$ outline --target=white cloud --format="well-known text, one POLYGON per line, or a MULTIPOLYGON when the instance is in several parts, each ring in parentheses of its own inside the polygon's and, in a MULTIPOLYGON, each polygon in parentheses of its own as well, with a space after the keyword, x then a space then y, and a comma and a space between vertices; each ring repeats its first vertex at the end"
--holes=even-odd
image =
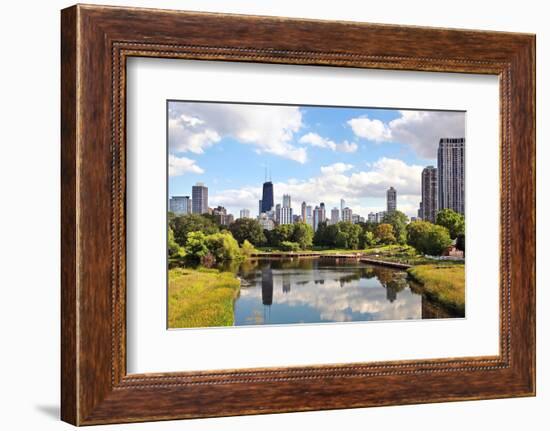
MULTIPOLYGON (((338 206, 341 198, 346 199, 346 204, 356 213, 366 217, 370 211, 380 211, 385 209, 385 198, 387 189, 391 186, 397 188, 397 199, 398 209, 410 215, 415 215, 420 199, 420 183, 423 166, 409 165, 398 159, 382 158, 368 166, 368 170, 360 171, 351 171, 352 165, 341 163, 321 167, 319 174, 306 180, 290 179, 284 182, 274 182, 275 202, 281 202, 283 193, 291 195, 293 209, 297 212, 302 200, 314 206, 323 201, 328 207, 338 206)), ((241 208, 249 208, 255 215, 258 207, 258 201, 261 197, 261 185, 257 186, 223 190, 209 197, 212 205, 223 205, 235 211, 241 208)))
POLYGON ((465 137, 465 112, 419 111, 399 111, 401 116, 387 123, 364 116, 351 119, 347 122, 356 136, 377 142, 395 142, 409 145, 421 158, 432 159, 436 158, 437 149, 440 138, 447 137, 465 137))
POLYGON ((375 141, 382 141, 391 140, 392 133, 388 126, 380 120, 376 119, 370 119, 366 115, 361 117, 351 119, 347 122, 352 129, 355 135, 362 138, 375 141))
POLYGON ((327 148, 335 151, 351 153, 351 152, 355 152, 358 148, 357 144, 348 142, 346 140, 340 143, 337 143, 327 138, 325 138, 316 133, 310 132, 304 135, 299 139, 299 143, 308 144, 314 147, 327 148))
POLYGON ((302 127, 302 113, 298 107, 289 106, 251 105, 215 103, 193 103, 182 102, 170 104, 169 112, 169 136, 170 152, 184 152, 203 153, 205 149, 214 145, 225 137, 230 137, 242 143, 252 145, 258 153, 265 152, 302 163, 307 160, 307 149, 293 145, 294 136, 302 127))
POLYGON ((353 165, 340 162, 338 162, 331 165, 326 166, 322 166, 320 169, 322 174, 327 175, 341 174, 353 168, 353 165))
POLYGON ((204 170, 198 166, 194 160, 184 157, 178 157, 174 155, 170 154, 169 157, 169 177, 180 176, 189 173, 201 174, 204 173, 204 170))

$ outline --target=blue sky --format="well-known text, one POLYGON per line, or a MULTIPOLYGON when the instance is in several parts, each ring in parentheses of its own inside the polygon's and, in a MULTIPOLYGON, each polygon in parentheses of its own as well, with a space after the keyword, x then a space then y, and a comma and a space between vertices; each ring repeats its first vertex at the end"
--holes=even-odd
POLYGON ((415 215, 420 198, 420 173, 423 167, 435 163, 437 145, 440 137, 464 137, 465 113, 406 110, 300 106, 260 105, 170 101, 168 105, 169 167, 169 195, 191 195, 191 186, 197 182, 204 182, 209 188, 209 206, 223 205, 237 217, 241 208, 246 208, 256 215, 266 168, 270 171, 275 190, 275 202, 281 202, 283 192, 291 194, 293 207, 296 213, 303 199, 312 207, 324 201, 329 209, 338 205, 341 197, 355 213, 365 216, 371 211, 385 210, 385 190, 393 185, 398 191, 398 208, 410 215, 415 215))

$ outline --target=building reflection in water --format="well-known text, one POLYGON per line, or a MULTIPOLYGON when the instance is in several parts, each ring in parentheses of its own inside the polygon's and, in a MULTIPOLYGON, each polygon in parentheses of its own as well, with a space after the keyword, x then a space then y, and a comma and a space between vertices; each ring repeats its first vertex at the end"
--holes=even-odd
POLYGON ((291 288, 291 278, 289 274, 285 272, 282 277, 282 290, 284 294, 286 294, 290 292, 291 288))
POLYGON ((270 265, 267 265, 262 268, 261 273, 262 300, 264 307, 264 312, 263 321, 267 323, 270 321, 271 310, 271 306, 273 302, 273 272, 270 265))

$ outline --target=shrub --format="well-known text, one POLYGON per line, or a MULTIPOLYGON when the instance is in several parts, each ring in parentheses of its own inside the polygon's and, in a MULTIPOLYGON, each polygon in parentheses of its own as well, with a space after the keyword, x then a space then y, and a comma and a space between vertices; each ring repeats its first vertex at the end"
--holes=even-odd
POLYGON ((229 226, 229 230, 230 230, 233 236, 238 242, 239 244, 243 244, 245 240, 246 241, 253 245, 258 246, 266 242, 266 237, 262 228, 258 221, 254 219, 246 218, 239 218, 233 223, 229 226))
POLYGON ((286 251, 291 251, 293 252, 298 251, 300 250, 300 246, 298 243, 289 241, 282 241, 280 244, 280 246, 281 250, 286 251))
POLYGON ((241 253, 244 257, 248 257, 253 253, 256 251, 256 250, 252 244, 247 240, 245 239, 241 247, 241 253))
POLYGON ((408 244, 414 247, 418 252, 429 255, 441 255, 444 250, 452 243, 448 230, 442 226, 432 224, 426 221, 416 221, 409 224, 407 228, 408 244))
POLYGON ((227 231, 225 231, 206 236, 205 240, 208 251, 212 254, 217 262, 224 262, 239 259, 241 255, 238 243, 233 237, 231 233, 227 231))

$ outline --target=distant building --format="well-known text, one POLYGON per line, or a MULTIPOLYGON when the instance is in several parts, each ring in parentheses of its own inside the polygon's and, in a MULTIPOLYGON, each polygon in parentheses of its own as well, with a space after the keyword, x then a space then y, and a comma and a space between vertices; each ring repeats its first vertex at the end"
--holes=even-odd
POLYGON ((438 209, 444 209, 449 208, 463 215, 464 215, 464 152, 465 138, 442 138, 439 143, 438 152, 438 166, 437 170, 438 182, 438 209))
POLYGON ((349 207, 345 207, 342 212, 342 221, 345 222, 352 222, 353 213, 351 209, 349 207))
POLYGON ((290 195, 285 194, 283 197, 283 206, 277 204, 276 217, 278 224, 293 224, 293 217, 291 205, 291 199, 290 195))
POLYGON ((345 200, 344 199, 340 199, 340 214, 341 218, 343 215, 343 211, 346 206, 345 204, 345 200))
POLYGON ((315 232, 318 228, 319 224, 324 222, 326 220, 325 207, 324 203, 321 203, 320 206, 316 206, 314 210, 313 211, 313 228, 315 232))
POLYGON ((308 205, 307 207, 306 205, 306 217, 305 222, 313 228, 313 210, 312 206, 308 205))
POLYGON ((330 220, 331 224, 337 224, 340 220, 340 210, 336 207, 334 207, 331 211, 331 216, 330 220))
POLYGON ((370 222, 374 222, 375 224, 376 220, 376 213, 372 212, 371 211, 368 215, 368 221, 370 222))
POLYGON ((258 210, 258 214, 261 214, 262 212, 262 201, 260 198, 259 203, 258 210))
POLYGON ((274 214, 275 214, 274 218, 276 223, 280 223, 281 207, 280 203, 275 206, 275 210, 274 214))
POLYGON ((383 219, 387 213, 386 211, 376 212, 376 223, 382 223, 383 219))
POLYGON ((437 184, 438 182, 437 169, 432 166, 428 166, 423 169, 421 176, 422 213, 422 219, 435 224, 438 208, 438 201, 437 184))
POLYGON ((363 219, 359 214, 352 214, 352 223, 356 224, 361 222, 364 221, 364 217, 363 219))
POLYGON ((240 218, 250 218, 250 210, 246 209, 241 209, 240 212, 240 218))
POLYGON ((274 205, 274 193, 273 184, 270 180, 263 183, 262 199, 261 202, 262 212, 267 212, 273 209, 274 205))
POLYGON ((419 219, 423 219, 424 215, 423 217, 423 203, 422 200, 419 204, 419 208, 417 214, 419 219))
POLYGON ((258 221, 262 228, 262 229, 270 231, 270 230, 274 229, 275 225, 275 223, 273 219, 269 217, 270 216, 266 213, 261 213, 258 217, 258 221))
POLYGON ((208 188, 202 183, 196 183, 196 185, 192 186, 192 214, 204 214, 209 212, 208 203, 208 188))
POLYGON ((301 216, 302 222, 307 223, 307 206, 305 201, 303 201, 301 205, 301 216))
POLYGON ((191 213, 192 210, 191 205, 191 199, 187 196, 172 196, 169 201, 169 210, 177 215, 183 215, 191 213))
POLYGON ((212 215, 214 215, 220 225, 228 226, 230 224, 234 221, 234 218, 232 214, 227 214, 227 212, 226 208, 222 206, 218 206, 218 207, 212 209, 212 215))
POLYGON ((391 212, 396 211, 397 207, 397 194, 396 190, 392 187, 390 187, 387 191, 387 212, 391 212))

